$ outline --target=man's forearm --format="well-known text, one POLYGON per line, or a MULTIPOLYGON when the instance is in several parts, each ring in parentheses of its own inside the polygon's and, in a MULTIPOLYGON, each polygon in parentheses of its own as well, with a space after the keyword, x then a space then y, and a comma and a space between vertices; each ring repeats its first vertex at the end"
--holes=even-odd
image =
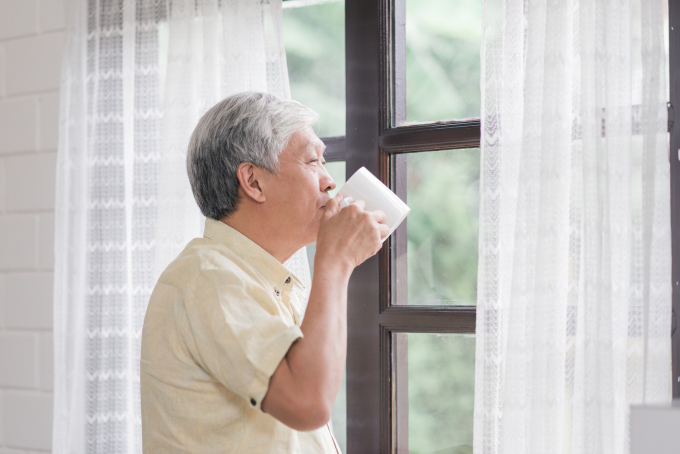
POLYGON ((345 363, 347 328, 346 320, 347 304, 347 286, 353 266, 344 266, 338 261, 330 261, 316 260, 315 265, 315 272, 309 301, 302 326, 304 337, 293 344, 270 380, 269 390, 262 404, 262 409, 290 427, 303 431, 316 429, 329 421, 331 408, 339 388, 345 363))
POLYGON ((319 390, 319 396, 332 406, 340 384, 345 364, 347 339, 347 290, 349 278, 353 268, 340 263, 322 259, 315 262, 315 272, 309 301, 302 327, 304 338, 289 350, 288 360, 294 374, 298 374, 302 382, 307 382, 307 386, 319 390))

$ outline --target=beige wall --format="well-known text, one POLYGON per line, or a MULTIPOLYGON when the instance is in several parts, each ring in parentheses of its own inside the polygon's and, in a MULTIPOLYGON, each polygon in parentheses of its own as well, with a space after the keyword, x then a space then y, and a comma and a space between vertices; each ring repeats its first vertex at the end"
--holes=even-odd
POLYGON ((64 14, 62 0, 0 0, 0 454, 44 452, 51 449, 53 371, 52 308, 54 203, 60 70, 64 31, 64 14))

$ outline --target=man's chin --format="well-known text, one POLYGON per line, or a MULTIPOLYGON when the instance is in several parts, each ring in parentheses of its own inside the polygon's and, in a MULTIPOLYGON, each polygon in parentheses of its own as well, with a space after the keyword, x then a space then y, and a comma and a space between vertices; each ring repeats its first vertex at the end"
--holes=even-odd
POLYGON ((307 246, 316 242, 318 238, 318 227, 312 234, 311 233, 307 239, 306 238, 305 245, 307 246))
POLYGON ((308 246, 312 244, 316 243, 318 236, 316 233, 314 236, 307 239, 305 243, 305 246, 308 246))
POLYGON ((316 242, 318 237, 318 233, 320 221, 321 216, 323 212, 320 211, 321 215, 317 216, 315 220, 314 225, 307 231, 308 233, 304 237, 303 241, 305 246, 307 246, 316 242))

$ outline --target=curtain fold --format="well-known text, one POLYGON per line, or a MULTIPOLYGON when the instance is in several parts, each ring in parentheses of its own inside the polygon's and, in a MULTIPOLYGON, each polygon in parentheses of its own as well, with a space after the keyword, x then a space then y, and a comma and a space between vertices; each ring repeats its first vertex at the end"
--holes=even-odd
POLYGON ((482 154, 474 448, 476 453, 628 453, 628 407, 632 403, 670 400, 670 330, 671 308, 670 199, 666 101, 667 95, 662 0, 631 0, 613 3, 594 0, 485 0, 482 51, 482 154))
MULTIPOLYGON (((190 239, 202 235, 203 220, 190 191, 185 161, 189 137, 202 113, 229 94, 245 90, 259 90, 290 97, 281 23, 281 0, 67 0, 67 40, 62 69, 59 148, 57 168, 54 322, 55 354, 55 384, 53 453, 117 452, 122 453, 142 452, 139 383, 139 355, 142 326, 147 302, 158 276, 190 239)), ((303 248, 286 265, 309 284, 309 265, 303 248)))

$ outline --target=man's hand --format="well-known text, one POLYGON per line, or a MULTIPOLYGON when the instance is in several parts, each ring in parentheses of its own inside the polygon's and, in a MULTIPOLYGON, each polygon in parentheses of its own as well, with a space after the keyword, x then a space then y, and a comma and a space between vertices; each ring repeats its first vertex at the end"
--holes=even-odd
POLYGON ((347 289, 349 278, 354 268, 376 253, 380 249, 383 239, 390 231, 384 223, 386 214, 379 212, 366 212, 364 202, 358 201, 340 210, 339 205, 343 197, 339 195, 327 203, 320 225, 317 241, 314 274, 309 302, 301 328, 304 336, 292 345, 270 379, 269 388, 261 406, 262 410, 294 429, 304 431, 313 430, 327 423, 330 418, 331 409, 339 388, 345 364, 347 333, 346 319, 347 307, 347 289))
POLYGON ((385 214, 381 211, 366 211, 364 202, 359 200, 340 210, 339 205, 343 198, 340 193, 334 198, 329 200, 321 219, 317 241, 316 253, 318 260, 323 261, 329 259, 348 266, 351 270, 379 251, 382 244, 382 240, 389 232, 389 228, 385 223, 385 214))

